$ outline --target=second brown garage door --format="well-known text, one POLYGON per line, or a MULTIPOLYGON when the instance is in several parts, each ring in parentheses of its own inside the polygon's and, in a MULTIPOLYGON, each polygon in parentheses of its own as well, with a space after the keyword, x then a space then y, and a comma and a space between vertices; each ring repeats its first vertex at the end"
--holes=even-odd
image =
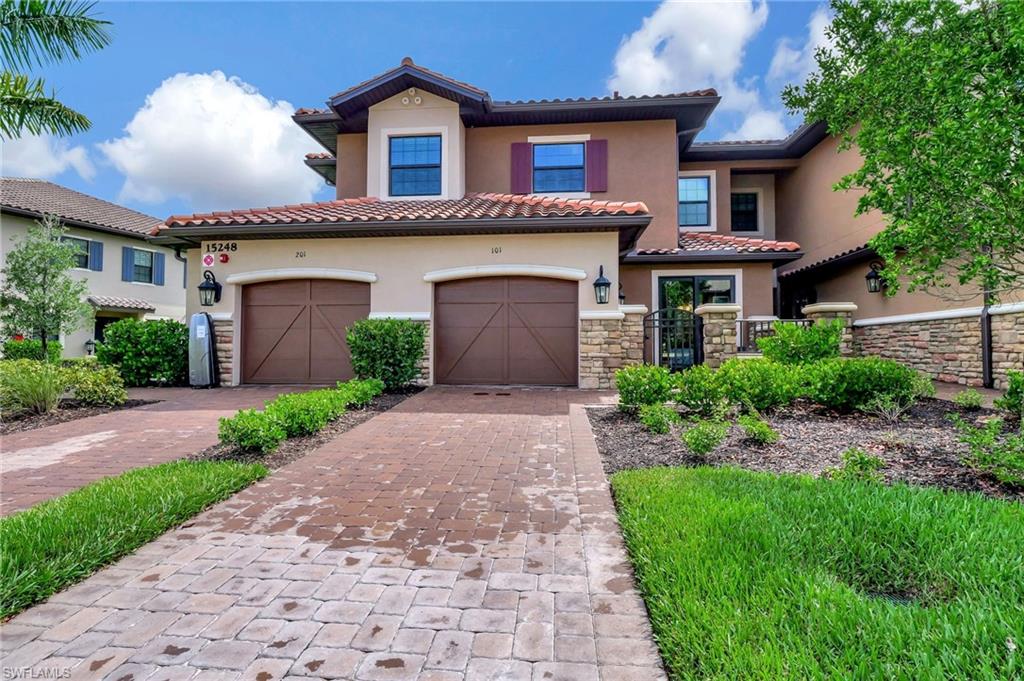
POLYGON ((244 383, 328 383, 353 377, 348 347, 345 338, 346 328, 369 314, 370 302, 369 283, 311 279, 300 279, 251 284, 243 287, 242 314, 242 374, 244 383))
POLYGON ((435 382, 449 384, 577 385, 577 313, 578 282, 528 277, 490 277, 438 283, 435 287, 435 382))

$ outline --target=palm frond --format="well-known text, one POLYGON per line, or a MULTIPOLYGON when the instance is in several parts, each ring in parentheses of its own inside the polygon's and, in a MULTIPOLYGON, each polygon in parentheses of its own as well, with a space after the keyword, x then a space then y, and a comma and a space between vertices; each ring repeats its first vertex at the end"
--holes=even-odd
POLYGON ((107 29, 110 23, 92 15, 95 3, 78 0, 0 0, 0 56, 8 67, 22 68, 70 59, 79 59, 86 53, 101 49, 110 43, 111 37, 107 29))
POLYGON ((0 76, 0 137, 7 139, 16 138, 25 133, 36 135, 44 133, 63 136, 85 131, 91 126, 90 120, 82 114, 64 105, 52 95, 47 95, 43 79, 31 80, 26 75, 3 72, 0 76))

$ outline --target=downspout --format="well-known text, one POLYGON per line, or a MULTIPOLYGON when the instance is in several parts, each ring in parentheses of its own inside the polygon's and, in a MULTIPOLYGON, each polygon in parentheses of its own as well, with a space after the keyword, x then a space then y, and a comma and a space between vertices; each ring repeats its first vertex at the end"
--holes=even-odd
POLYGON ((188 266, 187 258, 181 255, 182 246, 176 244, 173 248, 174 254, 174 258, 179 261, 183 263, 183 287, 187 289, 187 264, 188 266))

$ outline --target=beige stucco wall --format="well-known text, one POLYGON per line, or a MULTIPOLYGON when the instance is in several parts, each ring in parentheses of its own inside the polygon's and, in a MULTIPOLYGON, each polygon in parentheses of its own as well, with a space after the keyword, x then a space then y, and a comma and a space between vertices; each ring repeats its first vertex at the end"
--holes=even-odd
POLYGON ((488 192, 507 193, 511 191, 511 143, 526 142, 529 137, 589 134, 592 139, 606 139, 608 143, 608 192, 591 193, 591 199, 615 201, 643 201, 655 217, 638 242, 642 248, 671 248, 677 245, 676 170, 678 159, 674 120, 603 123, 469 128, 466 132, 466 190, 472 192, 488 192))
POLYGON ((340 199, 345 198, 354 198, 367 196, 367 133, 356 133, 354 134, 337 134, 336 171, 336 197, 340 199))
POLYGON ((464 148, 465 140, 465 129, 462 123, 457 103, 414 88, 414 92, 404 92, 370 107, 368 117, 366 176, 367 195, 388 199, 388 137, 403 135, 441 134, 442 138, 442 195, 428 198, 461 198, 465 192, 464 148))
POLYGON ((654 276, 732 275, 736 277, 739 301, 743 308, 739 317, 770 316, 773 310, 773 273, 771 264, 766 262, 738 263, 682 263, 678 265, 658 264, 620 265, 620 274, 627 305, 641 304, 655 310, 658 303, 655 297, 654 276))
MULTIPOLYGON (((173 250, 149 244, 145 241, 97 231, 74 228, 68 230, 69 236, 104 242, 103 271, 74 269, 72 276, 86 281, 90 294, 96 295, 128 297, 147 300, 157 309, 145 318, 166 318, 183 321, 185 317, 185 291, 183 287, 184 264, 174 258, 173 250), (165 286, 130 282, 121 281, 121 250, 123 246, 158 251, 165 254, 165 286)), ((4 214, 0 217, 0 249, 5 263, 7 254, 26 234, 29 227, 35 223, 32 219, 4 214)), ((94 326, 90 323, 86 327, 61 338, 65 357, 81 356, 85 354, 84 343, 93 338, 94 326)), ((105 316, 121 316, 113 313, 99 312, 105 316)))

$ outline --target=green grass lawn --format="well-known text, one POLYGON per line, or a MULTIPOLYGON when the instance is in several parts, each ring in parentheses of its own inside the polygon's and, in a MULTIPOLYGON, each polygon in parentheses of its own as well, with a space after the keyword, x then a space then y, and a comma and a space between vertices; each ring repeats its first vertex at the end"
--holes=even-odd
POLYGON ((663 468, 620 472, 612 480, 623 530, 663 656, 673 679, 1024 679, 1024 505, 932 489, 762 474, 727 468, 663 468), (879 595, 895 595, 899 603, 879 595))
POLYGON ((83 579, 100 568, 131 552, 214 503, 227 497, 266 475, 267 471, 262 465, 227 462, 176 461, 152 467, 133 470, 118 476, 101 480, 71 493, 0 520, 0 619, 8 617, 83 579))

